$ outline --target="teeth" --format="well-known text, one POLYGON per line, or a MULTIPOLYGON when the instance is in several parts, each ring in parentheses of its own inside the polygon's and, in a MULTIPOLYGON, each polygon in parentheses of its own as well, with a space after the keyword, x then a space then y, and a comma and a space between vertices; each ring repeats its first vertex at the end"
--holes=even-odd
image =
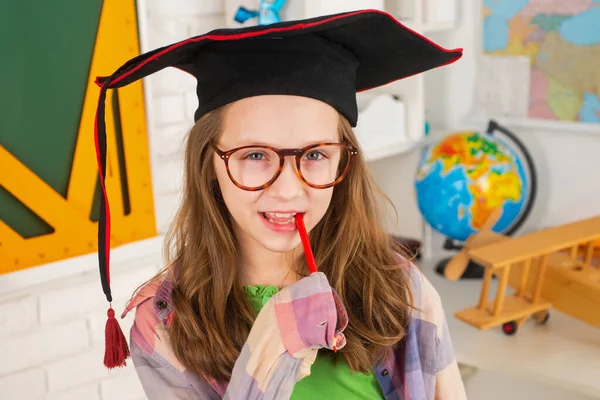
POLYGON ((294 219, 295 213, 274 213, 264 212, 263 214, 268 221, 275 224, 286 225, 292 223, 294 223, 294 219))
POLYGON ((271 213, 267 212, 264 214, 277 218, 291 218, 295 216, 295 213, 271 213))

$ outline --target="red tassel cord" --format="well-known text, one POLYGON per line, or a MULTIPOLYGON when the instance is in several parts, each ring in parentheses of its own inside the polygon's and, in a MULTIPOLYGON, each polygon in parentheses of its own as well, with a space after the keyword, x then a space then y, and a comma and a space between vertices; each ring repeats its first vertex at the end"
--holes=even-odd
POLYGON ((296 223, 300 236, 303 246, 309 270, 311 274, 317 272, 316 264, 312 250, 310 244, 307 232, 304 224, 303 217, 301 213, 297 213, 295 216, 296 223))
MULTIPOLYGON (((110 83, 108 79, 102 85, 99 97, 95 121, 95 127, 94 134, 99 177, 102 188, 102 193, 100 205, 100 216, 98 226, 98 249, 99 269, 102 286, 108 302, 112 303, 112 296, 110 286, 110 211, 107 191, 105 183, 106 169, 106 128, 104 119, 105 115, 105 104, 106 92, 110 83)), ((130 356, 130 352, 127 341, 116 319, 114 310, 110 307, 107 312, 108 318, 105 329, 105 344, 104 365, 109 369, 126 366, 126 359, 130 356)))
POLYGON ((126 339, 115 317, 115 311, 110 307, 107 312, 108 318, 105 330, 105 342, 106 346, 105 348, 104 365, 108 368, 122 367, 126 366, 126 359, 129 357, 130 353, 126 339))

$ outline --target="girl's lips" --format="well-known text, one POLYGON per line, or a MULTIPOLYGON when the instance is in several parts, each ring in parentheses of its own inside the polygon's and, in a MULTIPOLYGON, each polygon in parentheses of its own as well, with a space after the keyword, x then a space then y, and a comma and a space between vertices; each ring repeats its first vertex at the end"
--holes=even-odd
POLYGON ((293 214, 290 218, 278 218, 271 215, 267 218, 264 212, 259 212, 259 217, 268 228, 276 232, 282 233, 289 232, 294 232, 297 228, 293 214))

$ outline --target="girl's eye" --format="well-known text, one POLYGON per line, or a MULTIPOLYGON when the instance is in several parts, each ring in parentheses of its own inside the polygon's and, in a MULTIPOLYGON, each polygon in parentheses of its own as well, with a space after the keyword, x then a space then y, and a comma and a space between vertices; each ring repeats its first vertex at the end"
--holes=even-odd
POLYGON ((255 161, 260 161, 265 159, 265 155, 261 153, 257 152, 247 154, 244 158, 246 158, 255 161))
POLYGON ((309 151, 305 156, 307 160, 312 161, 317 161, 321 159, 322 157, 326 157, 325 156, 322 152, 318 151, 309 151))

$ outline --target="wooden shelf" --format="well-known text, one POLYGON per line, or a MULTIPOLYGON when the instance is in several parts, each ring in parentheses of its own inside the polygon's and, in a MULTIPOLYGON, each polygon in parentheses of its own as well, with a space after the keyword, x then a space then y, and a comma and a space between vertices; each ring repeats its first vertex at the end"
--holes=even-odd
POLYGON ((370 150, 364 154, 365 158, 367 162, 375 161, 409 152, 419 147, 422 142, 420 141, 412 141, 408 140, 400 142, 374 150, 370 150))
POLYGON ((422 25, 421 30, 420 32, 427 33, 441 32, 443 31, 450 30, 455 28, 455 22, 453 21, 444 21, 446 22, 427 23, 422 25))

